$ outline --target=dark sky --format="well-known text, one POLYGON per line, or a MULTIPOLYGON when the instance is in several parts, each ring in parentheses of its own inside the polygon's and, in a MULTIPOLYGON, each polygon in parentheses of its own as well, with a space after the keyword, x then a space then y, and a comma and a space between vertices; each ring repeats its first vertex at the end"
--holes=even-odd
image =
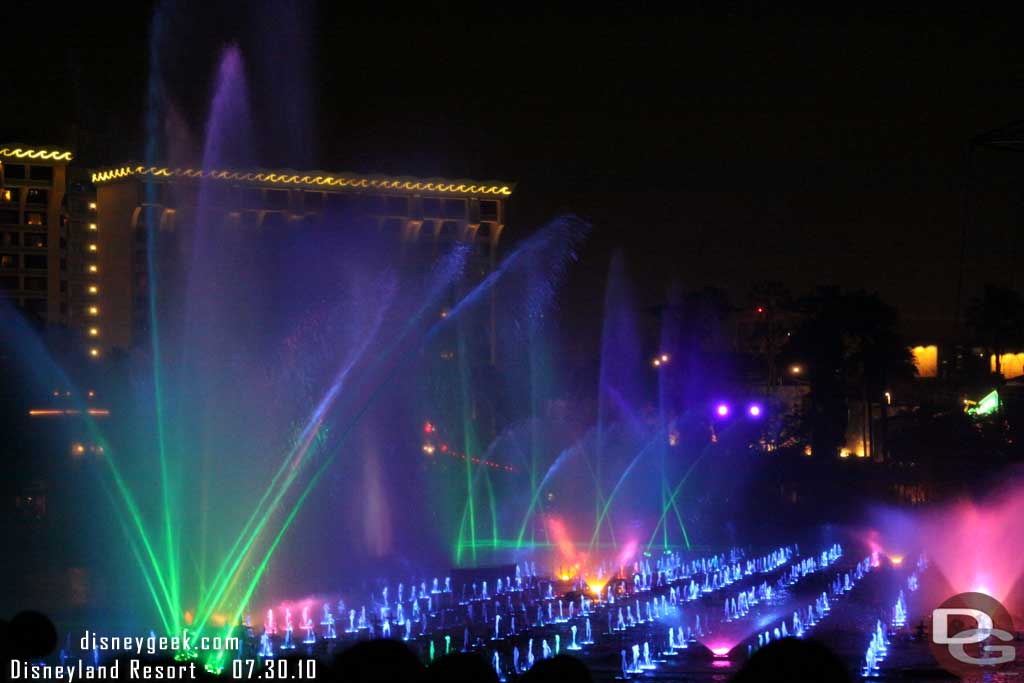
MULTIPOLYGON (((43 3, 12 3, 2 14, 26 29, 5 36, 0 140, 73 145, 85 162, 101 165, 143 156, 145 105, 152 50, 168 100, 193 139, 200 137, 217 57, 224 44, 237 41, 245 55, 255 122, 253 161, 259 165, 512 180, 518 183, 508 235, 513 241, 560 211, 572 211, 594 223, 593 235, 569 287, 568 303, 578 316, 597 315, 602 275, 612 249, 621 247, 644 302, 658 301, 667 283, 727 286, 740 304, 751 281, 780 279, 799 291, 820 283, 877 290, 921 330, 953 314, 964 210, 965 153, 971 137, 1024 117, 1024 58, 1018 16, 925 9, 884 14, 765 13, 724 1, 665 15, 660 4, 628 3, 607 14, 552 10, 462 15, 428 3, 386 15, 352 2, 290 5, 272 1, 240 3, 164 3, 153 23, 154 2, 89 4, 59 14, 43 3)), ((982 151, 973 163, 967 287, 992 279, 1015 283, 1024 155, 982 151)))

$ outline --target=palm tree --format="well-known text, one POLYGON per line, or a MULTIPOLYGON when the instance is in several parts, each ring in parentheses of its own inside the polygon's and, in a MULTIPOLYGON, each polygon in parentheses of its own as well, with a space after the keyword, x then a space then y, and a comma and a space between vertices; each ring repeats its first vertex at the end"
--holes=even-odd
POLYGON ((759 352, 766 360, 766 394, 771 394, 772 389, 779 381, 778 365, 777 360, 786 340, 786 334, 789 324, 788 317, 794 306, 793 298, 789 290, 781 283, 772 281, 756 282, 750 290, 749 297, 750 304, 756 313, 753 335, 753 340, 759 352))
POLYGON ((995 375, 1002 377, 1001 357, 1009 348, 1018 346, 1024 342, 1024 300, 1018 292, 1008 287, 986 283, 981 296, 975 297, 970 302, 966 311, 966 322, 973 332, 977 343, 985 348, 987 353, 995 356, 995 375))
MULTIPOLYGON (((892 381, 912 377, 915 372, 911 354, 898 334, 898 314, 875 294, 861 291, 844 292, 834 288, 821 288, 800 302, 805 318, 785 349, 785 353, 806 367, 805 377, 810 384, 810 412, 808 419, 813 448, 817 452, 833 452, 845 438, 849 400, 858 400, 863 404, 864 421, 860 427, 866 455, 872 451, 871 418, 875 403, 883 404, 884 393, 892 381)), ((881 458, 885 456, 884 436, 885 426, 883 409, 883 436, 874 456, 881 458)))

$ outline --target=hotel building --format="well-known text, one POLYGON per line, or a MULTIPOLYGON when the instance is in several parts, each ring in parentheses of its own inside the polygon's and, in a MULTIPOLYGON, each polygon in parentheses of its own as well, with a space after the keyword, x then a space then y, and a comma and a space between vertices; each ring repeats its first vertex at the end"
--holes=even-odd
POLYGON ((32 320, 42 325, 60 325, 76 330, 87 339, 94 330, 90 314, 90 298, 98 275, 95 196, 87 174, 70 166, 73 156, 70 151, 0 143, 0 296, 12 301, 32 320))
POLYGON ((492 268, 505 222, 506 201, 514 190, 510 183, 378 176, 291 170, 211 170, 153 167, 131 164, 94 172, 91 178, 97 193, 98 279, 86 287, 92 297, 88 311, 98 332, 90 338, 90 353, 100 356, 114 348, 130 349, 146 338, 149 317, 147 230, 168 231, 187 229, 194 222, 200 181, 208 182, 204 195, 228 224, 244 229, 302 229, 322 221, 326 215, 343 215, 352 223, 392 234, 400 247, 435 254, 455 240, 472 244, 480 276, 492 268))

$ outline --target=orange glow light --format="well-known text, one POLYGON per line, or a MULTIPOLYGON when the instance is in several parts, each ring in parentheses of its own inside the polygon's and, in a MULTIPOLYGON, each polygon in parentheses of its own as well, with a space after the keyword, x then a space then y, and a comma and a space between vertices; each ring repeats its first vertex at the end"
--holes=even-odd
MULTIPOLYGON (((32 409, 28 411, 29 416, 36 417, 44 416, 79 415, 82 411, 75 409, 32 409)), ((87 409, 86 413, 91 416, 109 416, 111 412, 107 409, 87 409)))
POLYGON ((937 345, 932 345, 924 346, 920 345, 912 348, 911 351, 914 364, 920 377, 937 377, 937 345))

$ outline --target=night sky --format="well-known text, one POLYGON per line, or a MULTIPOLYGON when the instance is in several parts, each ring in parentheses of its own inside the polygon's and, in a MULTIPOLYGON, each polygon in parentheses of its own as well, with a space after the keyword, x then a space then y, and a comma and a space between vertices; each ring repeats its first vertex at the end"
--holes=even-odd
POLYGON ((1024 69, 1018 15, 942 14, 933 9, 885 14, 761 13, 728 1, 670 16, 642 3, 627 3, 615 14, 510 11, 470 16, 421 2, 412 13, 375 14, 367 2, 292 5, 269 1, 248 3, 166 3, 159 14, 159 37, 153 35, 154 3, 87 3, 59 13, 43 2, 5 4, 4 74, 0 81, 0 140, 73 146, 84 163, 104 165, 142 156, 151 46, 155 45, 162 81, 185 130, 201 131, 217 55, 232 40, 245 53, 256 126, 252 160, 256 165, 511 180, 519 184, 510 209, 509 245, 560 211, 572 211, 594 224, 594 232, 565 294, 564 306, 581 320, 597 318, 604 272, 612 249, 622 249, 642 303, 658 303, 670 280, 691 287, 725 286, 741 304, 751 281, 780 280, 799 291, 822 283, 876 290, 900 308, 912 337, 948 330, 954 307, 965 204, 970 210, 966 278, 969 289, 986 279, 1014 284, 1024 206, 1024 154, 983 150, 975 155, 966 205, 967 147, 974 136, 1024 118, 1024 69))

